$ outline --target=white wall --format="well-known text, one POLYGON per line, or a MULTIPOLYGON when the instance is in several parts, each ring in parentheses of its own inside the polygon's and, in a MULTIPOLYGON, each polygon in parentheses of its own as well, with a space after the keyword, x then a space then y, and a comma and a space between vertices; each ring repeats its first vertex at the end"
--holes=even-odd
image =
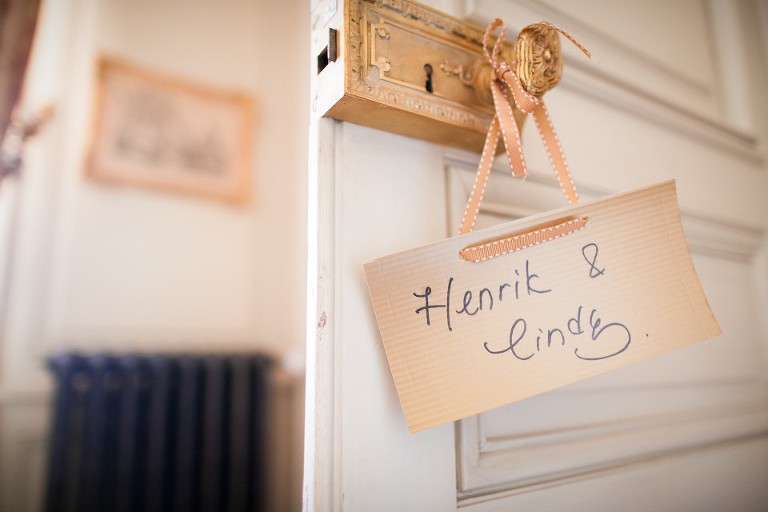
MULTIPOLYGON (((0 299, 4 313, 0 343, 0 466, 0 490, 12 488, 6 473, 19 461, 8 460, 18 443, 13 433, 32 432, 40 448, 44 432, 46 392, 49 386, 43 360, 51 351, 72 347, 94 350, 173 350, 262 349, 276 354, 295 353, 300 360, 304 347, 306 231, 306 150, 309 94, 308 7, 305 1, 233 0, 229 2, 168 0, 55 0, 45 4, 23 106, 31 110, 53 102, 56 114, 43 133, 28 145, 23 179, 0 185, 0 265, 0 299), (154 190, 103 184, 86 179, 83 172, 90 128, 95 58, 103 53, 141 66, 206 86, 250 95, 255 107, 250 200, 244 207, 154 190), (32 402, 40 408, 34 420, 18 412, 32 402)), ((7 492, 0 503, 23 511, 30 501, 10 501, 7 492)))
POLYGON ((48 50, 50 67, 33 69, 31 89, 48 89, 45 94, 30 94, 26 103, 33 108, 52 99, 57 115, 43 136, 34 143, 21 187, 20 227, 14 246, 6 344, 15 344, 17 337, 46 349, 70 346, 157 347, 188 343, 209 349, 220 343, 275 351, 302 350, 305 259, 305 180, 307 105, 306 9, 303 2, 236 1, 222 9, 215 1, 184 2, 171 0, 126 2, 74 0, 68 9, 53 1, 45 8, 70 19, 48 50), (101 54, 116 56, 145 67, 217 88, 248 93, 255 102, 251 201, 243 207, 152 190, 102 184, 84 178, 83 171, 92 104, 94 59, 101 54))

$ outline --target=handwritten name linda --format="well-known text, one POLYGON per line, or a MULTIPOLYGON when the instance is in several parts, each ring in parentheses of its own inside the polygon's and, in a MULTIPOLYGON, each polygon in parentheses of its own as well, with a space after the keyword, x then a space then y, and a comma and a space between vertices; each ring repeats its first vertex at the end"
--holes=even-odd
MULTIPOLYGON (((632 340, 631 332, 623 323, 616 321, 605 321, 596 308, 574 305, 572 316, 546 326, 531 325, 527 319, 517 316, 511 316, 508 338, 502 340, 482 341, 485 351, 493 355, 508 354, 521 361, 527 361, 543 351, 567 346, 577 358, 584 360, 600 360, 614 357, 627 350, 632 340)), ((527 259, 521 269, 514 269, 508 280, 474 290, 457 291, 457 283, 453 277, 448 277, 444 294, 439 294, 429 285, 411 294, 420 302, 414 313, 424 317, 426 327, 434 328, 441 324, 449 331, 453 331, 453 320, 461 316, 474 317, 489 313, 501 303, 515 301, 532 300, 536 297, 551 294, 553 290, 539 274, 534 272, 532 263, 527 259)), ((597 254, 597 245, 590 244, 582 248, 582 254, 590 265, 589 277, 593 279, 604 275, 604 268, 596 273, 595 260, 589 261, 585 248, 594 245, 594 258, 597 254)))

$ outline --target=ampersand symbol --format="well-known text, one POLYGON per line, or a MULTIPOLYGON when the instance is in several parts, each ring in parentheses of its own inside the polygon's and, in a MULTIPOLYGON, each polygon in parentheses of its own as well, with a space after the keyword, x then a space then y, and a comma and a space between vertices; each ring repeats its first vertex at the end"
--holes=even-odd
POLYGON ((601 269, 597 267, 596 262, 599 249, 596 243, 590 243, 582 247, 582 254, 586 262, 590 265, 589 274, 590 278, 595 278, 599 276, 604 274, 605 268, 601 269), (594 252, 590 256, 587 252, 591 253, 594 252))

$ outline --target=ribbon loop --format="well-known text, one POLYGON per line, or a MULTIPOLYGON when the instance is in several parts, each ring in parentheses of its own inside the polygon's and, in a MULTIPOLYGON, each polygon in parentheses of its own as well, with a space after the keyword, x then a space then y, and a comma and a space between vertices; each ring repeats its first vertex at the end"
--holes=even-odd
MULTIPOLYGON (((521 137, 513 112, 513 107, 509 100, 510 96, 518 109, 527 114, 533 114, 539 133, 547 151, 549 159, 564 195, 569 204, 578 204, 579 197, 563 151, 544 103, 540 96, 544 89, 539 89, 540 95, 534 94, 525 88, 516 71, 519 62, 507 63, 500 58, 506 39, 506 30, 503 20, 496 18, 490 23, 483 36, 483 54, 494 70, 494 75, 490 85, 495 111, 482 152, 476 178, 469 198, 459 230, 459 234, 469 233, 474 226, 489 175, 499 136, 502 138, 507 158, 513 175, 520 177, 527 175, 527 169, 522 149, 521 137), (489 40, 498 28, 502 29, 489 52, 489 40)), ((587 57, 591 57, 590 52, 567 32, 549 23, 543 22, 525 27, 521 33, 527 30, 540 30, 544 27, 554 30, 565 37, 581 50, 587 57)), ((559 79, 559 75, 547 86, 551 88, 559 79)), ((559 58, 559 44, 555 35, 556 50, 559 58)), ((517 45, 522 44, 519 37, 517 45)), ((545 54, 551 50, 545 49, 545 54)))
POLYGON ((506 29, 503 20, 499 18, 496 18, 490 23, 483 36, 483 51, 484 55, 494 68, 495 70, 497 68, 499 55, 504 45, 506 38, 506 29), (498 27, 501 27, 501 31, 499 36, 495 42, 491 52, 488 51, 488 42, 493 33, 495 32, 498 27))

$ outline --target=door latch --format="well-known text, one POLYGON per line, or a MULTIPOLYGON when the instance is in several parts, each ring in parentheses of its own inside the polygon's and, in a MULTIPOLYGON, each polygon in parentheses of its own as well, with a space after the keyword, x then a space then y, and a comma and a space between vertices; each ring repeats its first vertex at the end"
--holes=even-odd
MULTIPOLYGON (((317 114, 477 152, 481 151, 493 113, 493 103, 490 91, 493 70, 485 61, 482 44, 484 29, 422 5, 404 0, 396 2, 377 0, 346 0, 324 26, 315 27, 319 52, 315 88, 315 110, 317 114), (337 27, 331 30, 326 48, 323 40, 328 27, 337 27)), ((514 52, 512 44, 505 44, 501 56, 507 61, 513 60, 514 52)), ((525 115, 515 116, 520 126, 525 115)))

